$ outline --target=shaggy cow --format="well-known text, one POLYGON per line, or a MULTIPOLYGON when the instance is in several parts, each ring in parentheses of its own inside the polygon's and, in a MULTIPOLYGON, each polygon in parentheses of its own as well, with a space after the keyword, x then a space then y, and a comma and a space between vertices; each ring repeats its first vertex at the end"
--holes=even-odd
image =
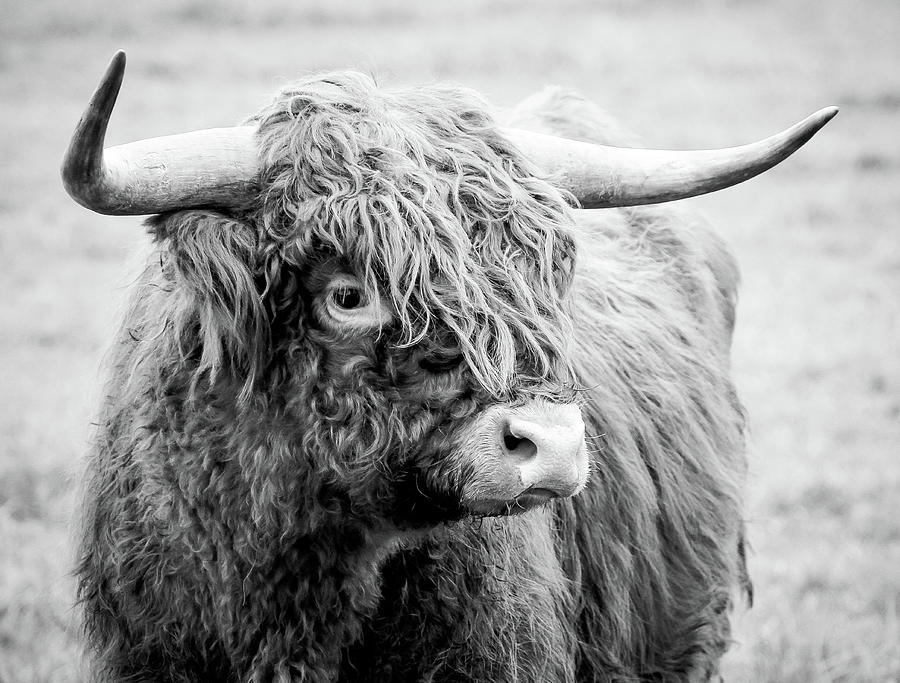
POLYGON ((723 244, 689 213, 657 208, 575 211, 571 202, 616 206, 672 199, 737 182, 788 155, 832 115, 828 110, 782 137, 745 150, 687 155, 621 150, 522 133, 522 126, 598 144, 622 139, 602 112, 575 96, 551 89, 517 110, 518 129, 499 129, 478 97, 454 86, 384 92, 359 73, 312 77, 285 90, 247 126, 101 149, 125 64, 119 54, 78 128, 63 170, 68 188, 80 202, 106 213, 160 213, 147 223, 154 245, 111 353, 111 374, 89 467, 86 510, 77 568, 80 600, 100 679, 122 681, 521 681, 706 680, 729 645, 728 615, 736 589, 747 589, 742 538, 743 415, 727 370, 738 271, 723 244), (616 168, 618 153, 639 167, 616 168))

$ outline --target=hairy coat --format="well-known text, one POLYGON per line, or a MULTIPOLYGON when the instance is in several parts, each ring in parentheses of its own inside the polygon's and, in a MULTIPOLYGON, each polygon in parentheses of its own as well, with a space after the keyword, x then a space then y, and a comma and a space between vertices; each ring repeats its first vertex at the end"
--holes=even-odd
MULTIPOLYGON (((577 212, 502 138, 482 101, 457 87, 384 92, 362 75, 341 72, 311 79, 285 90, 258 116, 263 172, 258 200, 238 212, 182 211, 150 220, 155 249, 138 283, 111 355, 111 376, 89 467, 86 514, 76 575, 99 676, 110 680, 335 681, 603 681, 707 679, 728 645, 731 594, 744 580, 739 489, 744 473, 742 412, 729 378, 728 356, 738 273, 724 246, 693 215, 670 207, 577 212), (475 475, 464 451, 466 430, 484 410, 537 398, 581 403, 593 470, 586 491, 522 515, 474 518, 461 506, 461 491, 475 475), (358 290, 351 315, 341 299, 358 290)), ((622 134, 597 108, 570 94, 550 89, 515 111, 520 125, 585 140, 620 143, 622 134)))

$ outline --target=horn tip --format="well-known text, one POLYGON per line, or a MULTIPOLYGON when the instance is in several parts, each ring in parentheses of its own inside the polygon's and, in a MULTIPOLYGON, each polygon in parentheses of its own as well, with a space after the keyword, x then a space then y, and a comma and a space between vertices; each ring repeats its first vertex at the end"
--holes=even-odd
POLYGON ((818 110, 788 130, 795 143, 791 150, 793 152, 808 141, 826 125, 838 113, 839 109, 837 106, 829 106, 818 110))
POLYGON ((114 83, 120 86, 123 78, 126 62, 126 55, 124 50, 120 49, 115 52, 112 58, 103 79, 103 83, 114 83))
POLYGON ((816 132, 820 129, 836 116, 839 111, 838 106, 828 106, 817 111, 808 118, 816 132))
POLYGON ((823 119, 823 122, 828 122, 838 114, 840 110, 838 106, 831 105, 820 110, 816 113, 823 119))
POLYGON ((117 49, 110 62, 110 70, 124 70, 126 62, 126 52, 122 49, 117 49))

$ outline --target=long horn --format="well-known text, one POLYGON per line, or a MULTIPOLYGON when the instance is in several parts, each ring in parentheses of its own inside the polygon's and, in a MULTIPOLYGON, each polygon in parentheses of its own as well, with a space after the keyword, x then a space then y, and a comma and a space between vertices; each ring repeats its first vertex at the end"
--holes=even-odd
POLYGON ((518 129, 504 129, 504 134, 547 175, 550 182, 571 192, 584 208, 622 207, 671 201, 712 192, 740 183, 777 165, 804 144, 838 112, 838 107, 826 107, 786 130, 760 141, 737 147, 711 150, 677 151, 621 148, 575 141, 518 129))
POLYGON ((63 162, 61 172, 66 191, 80 204, 99 213, 115 215, 140 215, 196 206, 235 206, 251 196, 255 189, 258 165, 254 126, 211 129, 150 139, 104 149, 103 145, 108 122, 122 82, 125 66, 125 53, 119 50, 115 55, 76 128, 63 162))
MULTIPOLYGON (((138 215, 199 206, 236 206, 250 198, 256 189, 259 162, 254 126, 211 129, 150 139, 103 149, 106 128, 124 75, 125 54, 117 52, 75 130, 61 169, 67 192, 82 205, 101 214, 138 215)), ((674 151, 620 148, 575 141, 517 129, 503 129, 504 134, 555 183, 573 194, 585 209, 665 202, 711 192, 742 182, 776 165, 801 146, 838 112, 837 107, 828 107, 777 135, 749 145, 718 150, 674 151)))

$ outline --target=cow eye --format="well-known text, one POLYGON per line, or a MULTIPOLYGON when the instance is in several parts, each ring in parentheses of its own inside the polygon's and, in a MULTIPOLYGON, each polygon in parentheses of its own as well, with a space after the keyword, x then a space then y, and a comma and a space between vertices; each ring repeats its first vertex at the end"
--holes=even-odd
POLYGON ((335 305, 342 309, 351 310, 358 308, 363 304, 363 295, 359 288, 347 286, 340 286, 332 291, 331 296, 335 305))
POLYGON ((390 323, 392 317, 387 307, 380 297, 368 297, 358 280, 351 275, 342 273, 337 275, 327 284, 318 301, 318 309, 324 323, 342 330, 363 330, 380 327, 390 323))

